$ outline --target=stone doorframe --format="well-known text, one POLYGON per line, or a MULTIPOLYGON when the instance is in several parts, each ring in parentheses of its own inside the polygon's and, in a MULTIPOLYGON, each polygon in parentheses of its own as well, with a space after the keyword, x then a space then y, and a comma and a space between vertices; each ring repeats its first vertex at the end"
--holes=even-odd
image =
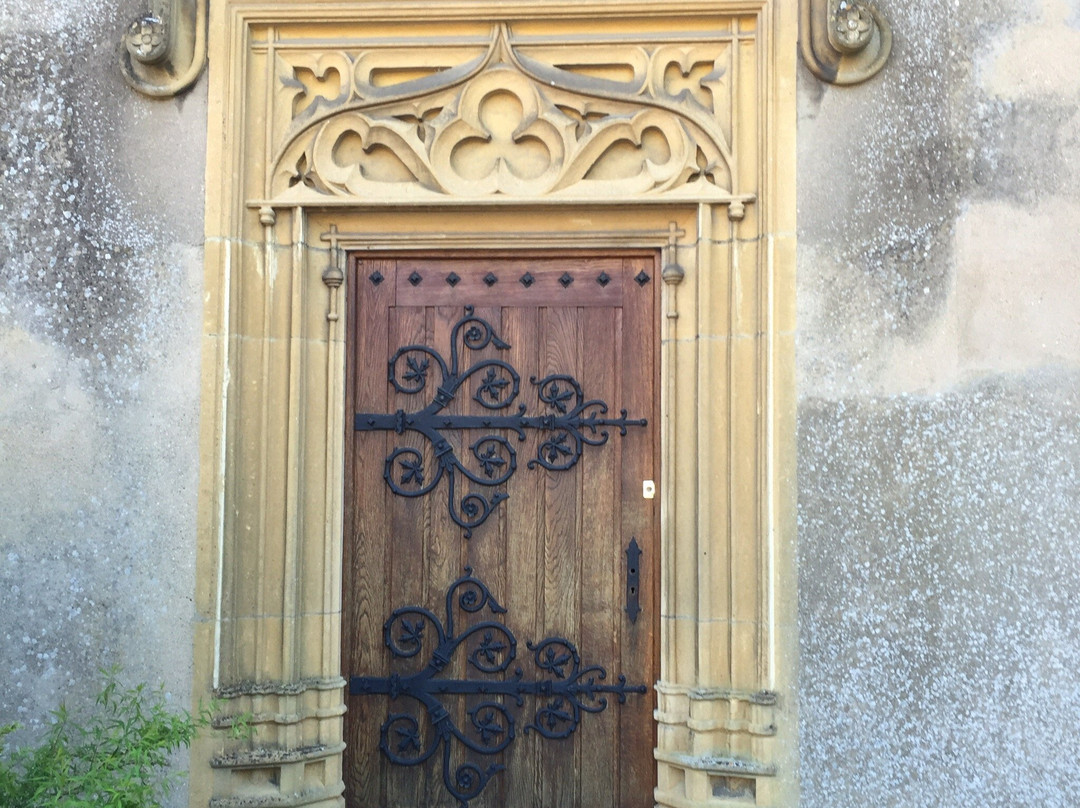
POLYGON ((577 0, 358 0, 314 2, 220 0, 211 9, 206 258, 195 697, 224 699, 220 725, 251 712, 255 734, 249 741, 203 738, 192 750, 192 806, 340 806, 343 696, 340 638, 344 407, 346 253, 351 250, 654 248, 664 253, 661 336, 661 677, 657 684, 657 804, 674 808, 796 804, 794 497, 794 180, 796 9, 790 2, 611 0, 580 7, 577 0))

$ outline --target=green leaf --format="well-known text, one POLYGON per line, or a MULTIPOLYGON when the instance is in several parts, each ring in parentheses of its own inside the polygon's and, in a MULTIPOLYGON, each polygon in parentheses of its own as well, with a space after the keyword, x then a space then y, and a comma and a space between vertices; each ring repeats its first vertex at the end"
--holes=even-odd
POLYGON ((15 725, 0 726, 0 805, 4 808, 159 808, 177 773, 168 773, 170 756, 176 749, 188 747, 199 731, 211 723, 212 708, 204 708, 195 716, 185 710, 171 710, 166 703, 163 687, 155 688, 142 684, 126 688, 120 683, 118 668, 103 671, 104 683, 94 699, 95 710, 74 715, 62 702, 51 714, 53 721, 36 745, 6 750, 6 738, 16 729, 15 725))

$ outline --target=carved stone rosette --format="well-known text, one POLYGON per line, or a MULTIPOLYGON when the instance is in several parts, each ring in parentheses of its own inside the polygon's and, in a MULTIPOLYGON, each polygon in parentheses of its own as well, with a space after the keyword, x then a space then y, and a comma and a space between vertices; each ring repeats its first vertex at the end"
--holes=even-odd
POLYGON ((868 0, 800 0, 800 46, 804 64, 819 80, 838 85, 854 85, 868 80, 877 74, 885 65, 891 52, 892 42, 891 28, 883 14, 868 0))
POLYGON ((126 82, 136 91, 152 97, 173 97, 186 91, 198 80, 206 63, 207 47, 207 24, 209 0, 146 0, 147 11, 130 23, 123 35, 120 59, 120 72, 126 82))

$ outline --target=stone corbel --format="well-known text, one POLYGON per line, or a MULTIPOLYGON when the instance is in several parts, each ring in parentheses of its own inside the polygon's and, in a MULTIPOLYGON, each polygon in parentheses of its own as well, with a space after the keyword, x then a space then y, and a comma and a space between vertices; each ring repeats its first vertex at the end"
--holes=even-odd
POLYGON ((121 72, 130 86, 139 92, 152 97, 168 97, 178 95, 193 85, 201 73, 206 60, 208 0, 150 0, 146 12, 131 23, 124 34, 120 60, 121 72))
POLYGON ((875 6, 865 0, 800 0, 800 48, 804 62, 813 74, 822 81, 840 85, 851 85, 865 81, 881 70, 888 58, 892 43, 892 33, 887 21, 875 6))

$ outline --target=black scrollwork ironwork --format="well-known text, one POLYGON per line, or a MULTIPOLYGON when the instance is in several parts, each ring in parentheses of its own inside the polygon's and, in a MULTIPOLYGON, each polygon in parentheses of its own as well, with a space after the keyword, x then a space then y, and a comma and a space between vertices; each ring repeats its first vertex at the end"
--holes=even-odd
POLYGON ((413 395, 423 392, 436 369, 439 379, 431 402, 416 412, 356 413, 354 423, 356 431, 417 432, 428 441, 434 456, 434 469, 426 469, 423 451, 409 447, 396 447, 386 459, 383 476, 392 492, 403 497, 421 497, 433 491, 445 476, 448 480, 448 510, 453 521, 465 530, 466 539, 508 495, 500 491, 487 496, 474 490, 457 500, 459 477, 486 488, 504 484, 517 470, 517 455, 508 438, 493 433, 502 429, 513 433, 523 442, 529 429, 547 432, 528 468, 539 466, 552 471, 565 471, 578 463, 585 445, 598 446, 608 442, 608 428, 617 428, 624 437, 629 426, 646 426, 646 419, 629 419, 625 408, 618 419, 605 417, 609 407, 600 399, 587 399, 577 379, 564 373, 529 379, 537 388, 539 400, 553 411, 549 414, 528 417, 526 405, 519 403, 516 414, 494 414, 512 406, 520 392, 520 376, 510 364, 495 358, 483 359, 462 370, 459 345, 470 351, 481 351, 490 345, 502 351, 510 347, 488 322, 474 314, 473 306, 465 306, 465 316, 452 328, 449 363, 433 347, 409 344, 398 349, 389 361, 388 381, 398 393, 413 395), (451 415, 443 412, 466 382, 475 378, 476 386, 472 399, 493 414, 474 415, 451 415), (449 430, 483 430, 489 432, 469 446, 474 468, 467 468, 442 433, 449 430))
POLYGON ((531 722, 522 729, 549 739, 566 739, 575 732, 584 714, 604 711, 612 694, 622 705, 629 694, 647 693, 645 685, 630 685, 621 674, 615 684, 606 684, 607 672, 602 666, 583 666, 577 648, 570 640, 555 636, 527 645, 539 676, 527 681, 520 666, 507 675, 517 655, 517 638, 505 624, 492 619, 477 621, 455 634, 455 606, 472 615, 486 609, 494 616, 507 612, 467 566, 464 575, 453 582, 447 590, 445 623, 426 607, 412 606, 397 608, 384 625, 384 642, 395 658, 415 658, 427 644, 431 655, 425 668, 415 674, 380 677, 354 676, 349 679, 351 695, 387 695, 392 701, 405 696, 423 707, 431 731, 424 733, 416 717, 406 712, 392 712, 380 729, 380 750, 393 765, 420 766, 441 751, 443 783, 447 791, 465 808, 505 766, 497 762, 483 767, 467 759, 455 766, 451 757, 455 743, 481 756, 493 756, 506 749, 516 738, 516 721, 509 702, 521 708, 527 695, 539 699, 531 722), (465 729, 458 727, 441 697, 476 695, 484 700, 466 712, 468 719, 465 729), (452 679, 438 676, 463 648, 467 671, 502 678, 452 679))

